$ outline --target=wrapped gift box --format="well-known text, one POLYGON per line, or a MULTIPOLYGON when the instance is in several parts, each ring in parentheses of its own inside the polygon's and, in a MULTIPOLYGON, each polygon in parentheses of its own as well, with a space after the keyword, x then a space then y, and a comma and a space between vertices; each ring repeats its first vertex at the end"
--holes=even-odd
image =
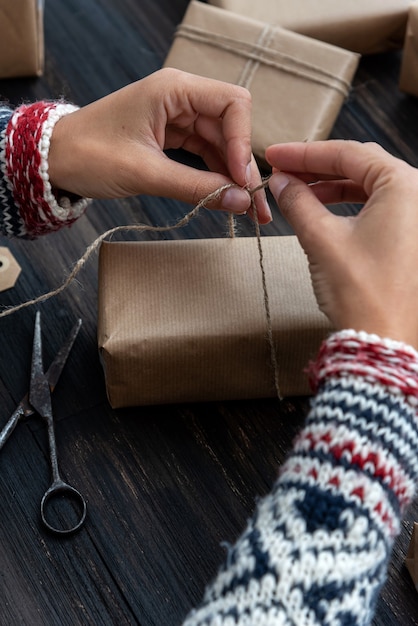
MULTIPOLYGON (((257 242, 253 237, 215 239, 103 243, 100 251, 99 282, 98 342, 105 375, 108 396, 112 407, 269 397, 276 395, 267 326, 257 242)), ((279 384, 282 396, 310 394, 310 390, 304 369, 316 354, 322 340, 330 331, 328 320, 318 309, 311 284, 307 261, 296 237, 262 237, 264 263, 278 367, 279 384)))
POLYGON ((0 78, 9 78, 27 76, 38 76, 42 74, 44 65, 44 45, 43 18, 44 4, 43 0, 0 0, 0 78))
POLYGON ((399 81, 399 87, 401 91, 413 95, 418 96, 418 2, 414 2, 410 8, 408 19, 407 29, 402 59, 399 81))
POLYGON ((279 25, 290 30, 363 54, 378 53, 402 47, 407 19, 408 7, 411 0, 352 0, 345 2, 337 0, 268 0, 257 2, 251 0, 208 0, 212 5, 256 19, 279 25))
POLYGON ((164 65, 192 73, 244 86, 251 92, 253 104, 253 150, 258 160, 264 163, 265 148, 272 143, 291 141, 322 140, 328 137, 350 88, 351 82, 358 65, 359 55, 292 32, 196 1, 192 1, 178 30, 164 65))

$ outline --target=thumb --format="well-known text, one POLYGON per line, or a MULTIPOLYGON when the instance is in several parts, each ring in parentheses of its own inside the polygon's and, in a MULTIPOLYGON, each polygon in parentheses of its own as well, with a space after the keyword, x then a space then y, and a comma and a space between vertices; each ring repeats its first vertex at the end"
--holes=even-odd
MULTIPOLYGON (((251 207, 251 198, 247 191, 234 184, 232 180, 225 175, 220 173, 198 169, 174 160, 161 152, 156 152, 147 151, 146 166, 141 165, 143 177, 142 193, 177 199, 195 206, 210 196, 205 208, 220 210, 227 210, 237 214, 246 213, 251 207), (229 186, 222 194, 218 191, 225 186, 229 186)), ((142 163, 144 159, 136 161, 142 163)))
POLYGON ((318 235, 324 226, 324 220, 332 219, 332 215, 318 199, 308 185, 296 177, 280 172, 276 172, 271 177, 269 181, 269 188, 284 217, 289 223, 298 237, 303 248, 313 236, 318 235))

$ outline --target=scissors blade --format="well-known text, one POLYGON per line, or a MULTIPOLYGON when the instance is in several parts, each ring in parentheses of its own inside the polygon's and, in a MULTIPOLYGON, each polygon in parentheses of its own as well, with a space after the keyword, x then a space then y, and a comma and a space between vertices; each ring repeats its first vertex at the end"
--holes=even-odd
POLYGON ((34 337, 33 342, 32 360, 29 395, 29 401, 33 408, 43 417, 48 415, 51 411, 51 393, 48 382, 43 367, 42 344, 42 340, 40 318, 40 311, 37 311, 35 321, 34 337))
POLYGON ((0 451, 7 440, 12 433, 20 419, 26 416, 30 416, 34 412, 28 401, 28 394, 26 394, 25 398, 21 401, 5 425, 0 433, 0 451), (24 408, 28 406, 28 409, 24 408))
MULTIPOLYGON (((59 379, 78 333, 82 323, 82 319, 78 319, 71 330, 66 340, 58 352, 47 370, 46 375, 50 388, 51 392, 53 392, 59 379)), ((0 433, 0 451, 3 446, 13 431, 17 424, 21 419, 30 417, 35 411, 29 401, 29 393, 28 391, 17 406, 16 409, 7 422, 0 433)))
POLYGON ((53 392, 59 379, 65 365, 81 326, 83 320, 79 319, 75 323, 66 340, 58 352, 47 370, 46 375, 51 391, 53 392))

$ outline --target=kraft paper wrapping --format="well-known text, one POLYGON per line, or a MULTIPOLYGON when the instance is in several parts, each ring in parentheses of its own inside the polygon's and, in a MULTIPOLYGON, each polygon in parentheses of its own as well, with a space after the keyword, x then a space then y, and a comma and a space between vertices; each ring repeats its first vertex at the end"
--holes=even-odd
POLYGON ((414 2, 411 6, 409 12, 407 28, 401 66, 399 81, 399 89, 404 92, 418 97, 418 2, 414 2))
POLYGON ((43 0, 0 0, 0 79, 27 76, 41 76, 44 66, 44 45, 43 16, 44 4, 43 0))
POLYGON ((253 18, 276 24, 295 32, 362 54, 370 54, 384 52, 402 47, 407 19, 408 7, 411 0, 352 0, 345 2, 338 0, 265 0, 254 2, 254 0, 209 0, 209 4, 253 18))
POLYGON ((0 249, 0 293, 14 287, 22 269, 8 248, 2 246, 0 249))
POLYGON ((195 74, 225 81, 247 87, 252 94, 253 108, 253 151, 261 164, 265 164, 264 155, 266 147, 272 143, 327 139, 350 89, 353 77, 358 65, 359 56, 351 52, 257 21, 196 1, 191 1, 182 23, 178 27, 175 38, 164 64, 195 74))
MULTIPOLYGON (((105 374, 108 398, 113 408, 143 405, 272 397, 276 395, 264 304, 257 241, 252 237, 217 239, 103 243, 100 252, 99 280, 98 343, 105 374)), ((307 261, 296 237, 262 237, 262 244, 274 339, 279 367, 279 382, 282 396, 310 394, 305 368, 330 330, 328 320, 318 309, 311 285, 307 261)))
POLYGON ((414 522, 413 530, 408 550, 405 561, 406 566, 410 574, 415 586, 415 587, 418 592, 418 523, 414 522))

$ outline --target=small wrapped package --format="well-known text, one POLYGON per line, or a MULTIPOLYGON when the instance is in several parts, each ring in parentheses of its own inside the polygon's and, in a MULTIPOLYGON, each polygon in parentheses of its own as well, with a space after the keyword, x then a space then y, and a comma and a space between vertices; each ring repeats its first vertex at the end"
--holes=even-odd
POLYGON ((253 125, 252 129, 253 151, 260 163, 265 165, 264 154, 267 146, 274 143, 293 141, 323 140, 328 137, 348 93, 360 57, 353 53, 292 32, 193 0, 177 30, 175 38, 164 64, 195 74, 236 84, 248 88, 252 96, 253 125))
POLYGON ((399 89, 404 92, 418 97, 418 2, 414 2, 411 6, 409 12, 407 28, 403 53, 399 81, 399 89))
POLYGON ((311 392, 305 369, 330 329, 328 320, 318 309, 311 285, 307 260, 295 236, 261 238, 274 344, 278 366, 273 368, 270 343, 267 339, 267 324, 257 240, 252 237, 213 239, 103 243, 100 250, 99 281, 98 342, 105 375, 108 398, 113 408, 142 405, 273 397, 277 394, 275 383, 276 374, 282 396, 305 395, 311 392))
POLYGON ((44 66, 44 41, 43 22, 44 0, 0 0, 0 79, 28 76, 41 76, 44 66))
POLYGON ((247 16, 281 26, 295 32, 362 54, 378 53, 402 47, 406 25, 410 0, 351 0, 347 2, 335 0, 265 0, 258 2, 251 0, 209 0, 209 4, 247 16))

